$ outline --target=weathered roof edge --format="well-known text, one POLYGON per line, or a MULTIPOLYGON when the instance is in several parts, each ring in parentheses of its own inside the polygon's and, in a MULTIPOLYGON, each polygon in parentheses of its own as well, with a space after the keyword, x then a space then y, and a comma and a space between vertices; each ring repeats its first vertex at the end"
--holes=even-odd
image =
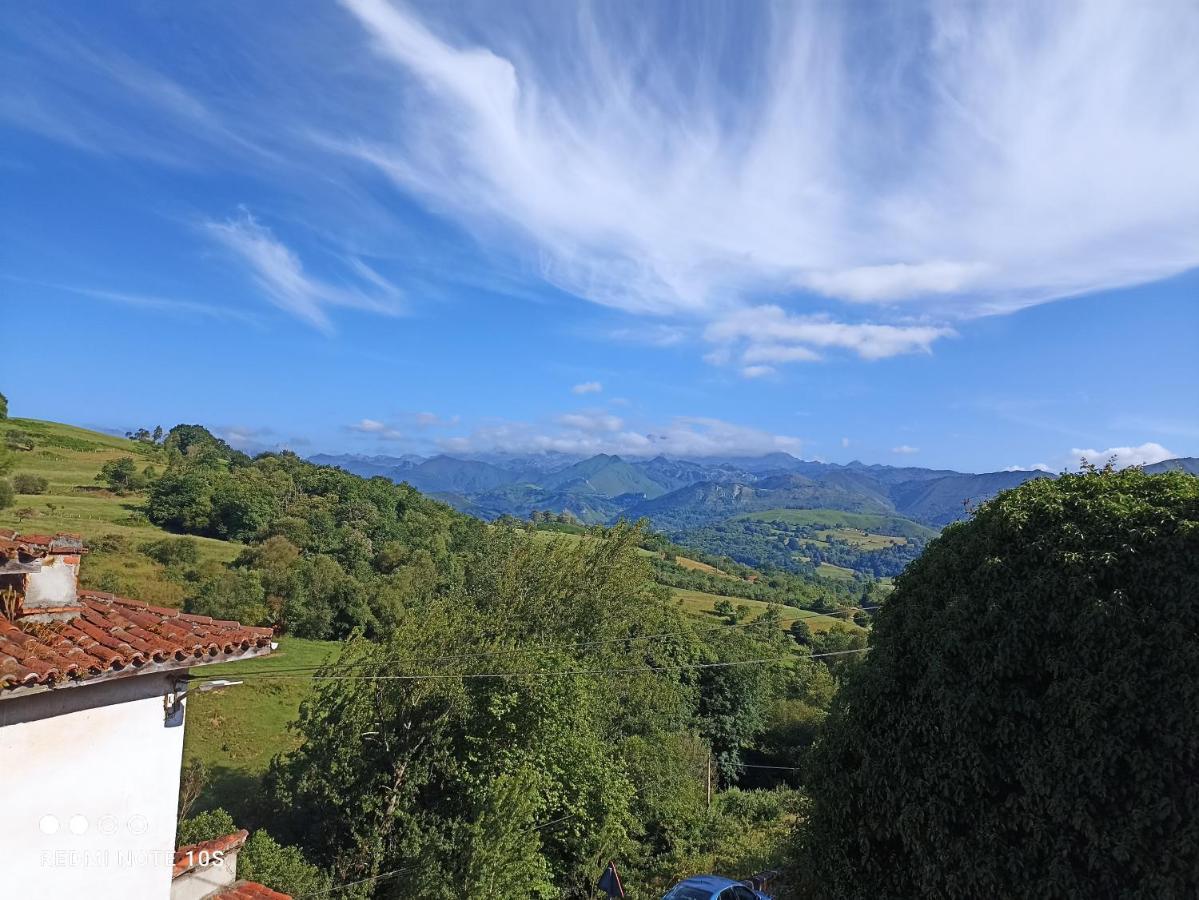
POLYGON ((269 644, 263 647, 255 647, 235 655, 222 655, 212 658, 191 658, 181 661, 144 664, 140 667, 128 666, 123 669, 92 676, 84 679, 72 678, 63 679, 50 684, 21 685, 0 689, 0 702, 8 699, 89 686, 149 674, 160 674, 185 671, 202 666, 236 662, 270 654, 273 648, 269 644))
POLYGON ((4 682, 0 689, 0 700, 65 687, 76 687, 138 675, 185 670, 201 665, 235 661, 271 653, 274 634, 272 629, 188 613, 98 591, 82 590, 78 593, 83 615, 68 622, 37 623, 31 631, 0 615, 0 660, 4 660, 4 682))

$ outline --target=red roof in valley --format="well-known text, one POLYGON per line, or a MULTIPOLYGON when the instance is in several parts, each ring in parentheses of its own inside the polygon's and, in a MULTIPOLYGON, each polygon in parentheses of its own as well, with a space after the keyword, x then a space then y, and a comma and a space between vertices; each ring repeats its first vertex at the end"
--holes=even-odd
POLYGON ((0 698, 8 689, 38 685, 53 685, 68 680, 83 681, 132 672, 148 664, 172 664, 180 668, 234 658, 254 649, 269 648, 273 633, 270 628, 244 626, 237 622, 190 614, 100 592, 81 590, 78 594, 79 614, 70 620, 42 623, 11 620, 0 613, 0 698))

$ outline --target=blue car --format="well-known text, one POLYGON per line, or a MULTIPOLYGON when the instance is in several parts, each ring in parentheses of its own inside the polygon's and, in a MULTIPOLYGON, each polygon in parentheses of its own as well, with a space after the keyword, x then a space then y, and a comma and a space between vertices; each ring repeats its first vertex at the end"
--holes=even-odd
POLYGON ((752 889, 742 882, 715 875, 692 876, 681 882, 669 891, 661 900, 772 900, 768 895, 752 889))

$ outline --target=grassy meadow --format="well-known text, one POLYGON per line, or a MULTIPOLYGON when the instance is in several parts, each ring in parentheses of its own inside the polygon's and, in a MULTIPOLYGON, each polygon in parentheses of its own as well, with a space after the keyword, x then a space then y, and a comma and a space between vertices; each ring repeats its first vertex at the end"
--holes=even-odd
POLYGON ((856 513, 827 509, 772 509, 741 515, 736 519, 812 526, 826 530, 845 529, 854 531, 930 539, 937 535, 937 530, 898 516, 863 513, 856 513))
MULTIPOLYGON (((750 609, 749 620, 759 617, 766 612, 770 604, 763 601, 726 596, 695 590, 679 588, 670 588, 671 593, 684 611, 697 616, 723 619, 715 610, 715 604, 722 600, 729 600, 735 607, 743 605, 750 609)), ((817 614, 810 611, 785 606, 781 607, 781 625, 786 630, 795 619, 803 619, 815 633, 826 631, 836 624, 846 624, 853 629, 858 627, 851 621, 847 622, 838 616, 817 614)))
MULTIPOLYGON (((28 533, 80 533, 90 549, 81 568, 82 585, 96 590, 112 584, 125 593, 148 602, 177 607, 183 602, 183 587, 165 577, 165 568, 137 550, 140 545, 172 535, 148 522, 140 510, 144 498, 136 493, 118 497, 95 480, 105 462, 132 457, 140 469, 150 465, 160 470, 164 464, 162 450, 151 445, 77 427, 30 419, 10 419, 0 422, 0 443, 13 431, 25 432, 33 441, 33 450, 11 450, 14 465, 10 475, 26 473, 46 478, 50 486, 42 494, 18 494, 12 506, 0 511, 0 526, 28 533)), ((230 562, 243 549, 239 544, 201 537, 195 539, 202 561, 230 562)))
POLYGON ((207 781, 197 809, 222 806, 237 817, 247 803, 252 802, 254 781, 265 772, 274 755, 296 748, 299 739, 286 726, 297 717, 301 703, 313 683, 306 677, 264 678, 245 675, 244 683, 204 693, 196 689, 202 682, 214 679, 238 680, 239 673, 276 671, 282 669, 319 666, 334 659, 342 646, 340 642, 283 637, 277 650, 265 657, 195 669, 193 688, 189 694, 183 758, 185 768, 197 760, 205 765, 207 781))

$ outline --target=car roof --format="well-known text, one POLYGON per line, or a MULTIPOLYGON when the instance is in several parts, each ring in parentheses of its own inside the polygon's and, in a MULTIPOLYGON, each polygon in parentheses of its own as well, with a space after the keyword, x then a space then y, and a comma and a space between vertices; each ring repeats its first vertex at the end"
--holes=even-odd
POLYGON ((708 874, 710 875, 705 875, 693 876, 682 881, 680 884, 695 887, 699 887, 709 889, 716 891, 732 886, 744 884, 741 882, 721 876, 708 874))

